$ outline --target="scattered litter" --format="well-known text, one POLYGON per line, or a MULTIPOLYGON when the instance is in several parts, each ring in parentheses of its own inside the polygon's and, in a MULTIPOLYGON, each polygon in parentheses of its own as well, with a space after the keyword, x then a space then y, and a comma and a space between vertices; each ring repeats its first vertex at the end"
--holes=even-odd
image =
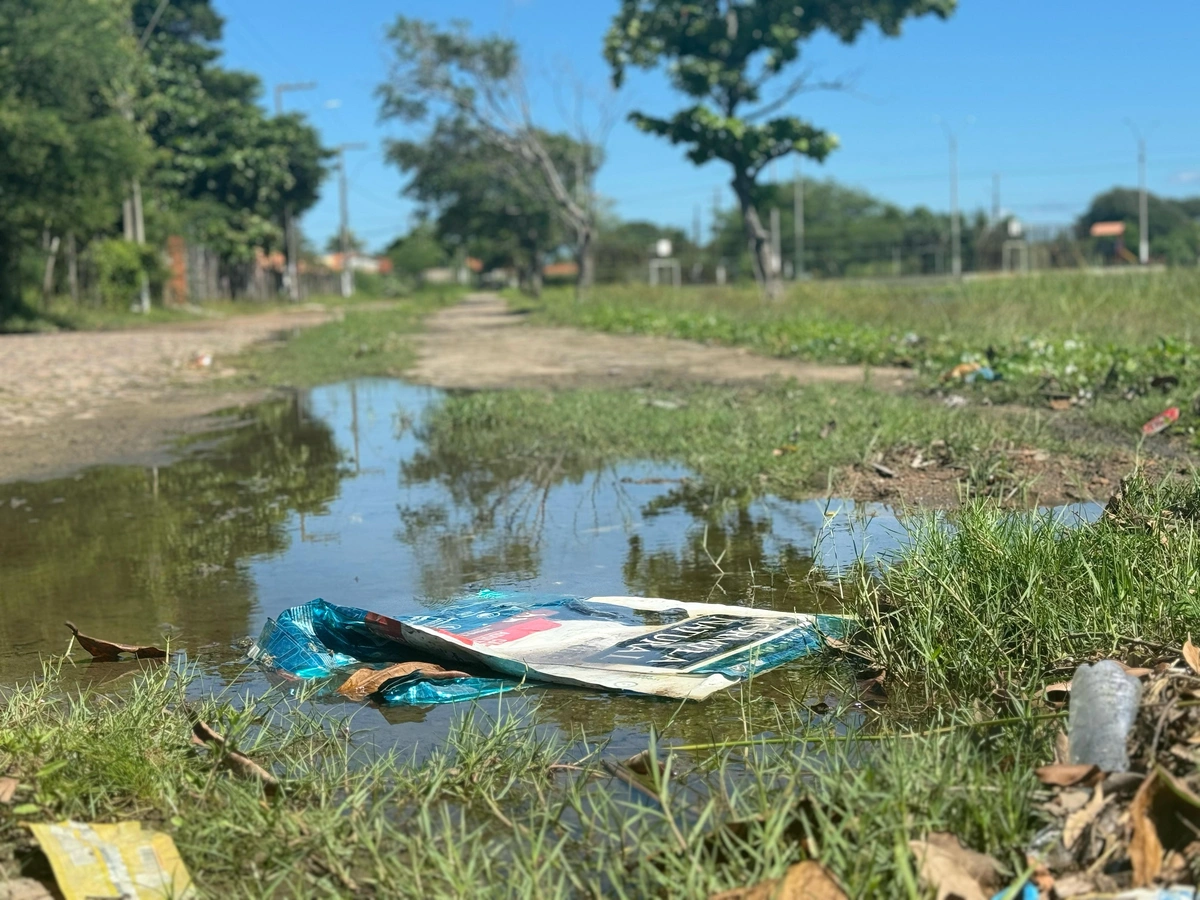
POLYGON ((837 421, 831 419, 822 427, 819 433, 819 439, 824 440, 837 429, 837 421))
POLYGON ((1071 398, 1056 397, 1054 398, 1050 398, 1048 402, 1050 409, 1057 411, 1064 411, 1070 408, 1072 404, 1071 398))
POLYGON ((978 371, 983 368, 982 364, 978 362, 964 362, 953 367, 943 378, 943 380, 961 379, 978 371))
POLYGON ((787 454, 797 452, 798 448, 795 444, 785 444, 772 450, 772 455, 775 457, 780 457, 787 454))
POLYGON ((687 405, 686 402, 661 399, 643 399, 642 404, 653 408, 671 411, 683 408, 687 405))
POLYGON ((968 401, 966 397, 956 394, 950 394, 945 398, 943 402, 945 406, 952 409, 962 407, 968 405, 968 401))
POLYGON ((830 872, 817 861, 807 860, 790 866, 782 878, 768 879, 752 886, 725 891, 710 896, 709 900, 847 900, 847 896, 830 872))
POLYGON ((895 478, 896 474, 895 471, 879 463, 872 463, 873 470, 880 476, 884 478, 895 478))
POLYGON ((1142 689, 1140 679, 1129 674, 1117 663, 1111 660, 1103 660, 1092 665, 1083 665, 1078 668, 1071 683, 1071 701, 1068 733, 1071 763, 1095 765, 1107 772, 1124 772, 1130 767, 1126 751, 1126 739, 1137 715, 1142 689))
POLYGON ((976 370, 967 374, 963 380, 967 383, 972 383, 978 379, 988 382, 992 382, 999 379, 999 375, 989 366, 981 366, 976 370))
POLYGON ((9 501, 10 508, 15 509, 19 508, 27 503, 27 500, 23 498, 13 497, 9 501))
POLYGON ((406 662, 420 656, 506 676, 507 681, 458 675, 453 679, 430 677, 416 668, 405 678, 420 691, 387 694, 388 703, 454 702, 518 687, 524 680, 592 687, 677 698, 703 699, 744 679, 823 648, 826 637, 843 637, 852 630, 851 620, 840 616, 785 613, 734 606, 626 597, 563 598, 484 591, 480 601, 430 613, 395 618, 316 600, 268 620, 249 655, 264 666, 302 678, 326 677, 354 665, 406 662))
POLYGON ((1119 666, 1114 660, 1079 668, 1072 683, 1070 737, 1059 735, 1067 746, 1055 754, 1073 761, 1102 749, 1106 758, 1069 764, 1060 762, 1037 769, 1037 777, 1044 786, 1040 808, 1049 822, 1027 849, 1028 864, 1039 867, 1058 898, 1102 896, 1127 900, 1195 900, 1191 883, 1200 864, 1200 747, 1200 682, 1200 677, 1187 658, 1199 655, 1191 642, 1184 658, 1157 653, 1137 666, 1119 666), (1143 687, 1131 673, 1147 672, 1148 683, 1143 687), (1087 740, 1082 748, 1075 744, 1081 734, 1087 740))
POLYGON ((201 352, 194 355, 190 361, 190 366, 194 368, 208 368, 212 366, 213 360, 211 354, 205 352, 201 352))
POLYGON ((18 779, 8 776, 0 777, 0 804, 10 804, 19 785, 18 779))
POLYGON ((157 659, 166 657, 166 652, 157 647, 125 644, 95 638, 82 634, 74 624, 69 621, 65 623, 81 646, 97 661, 119 661, 122 655, 131 656, 138 659, 157 659))
POLYGON ((45 823, 31 824, 30 828, 50 863, 64 900, 94 900, 98 898, 124 898, 128 900, 162 900, 165 896, 185 900, 197 896, 190 877, 171 837, 164 833, 143 829, 141 822, 124 822, 113 824, 88 824, 70 821, 55 824, 45 823))
POLYGON ((1180 412, 1178 407, 1171 407, 1147 422, 1142 427, 1142 432, 1144 436, 1153 436, 1163 431, 1179 419, 1180 412))
POLYGON ((278 780, 268 771, 241 753, 229 747, 225 738, 206 723, 193 717, 193 743, 202 746, 211 746, 221 752, 221 763, 239 776, 261 782, 269 795, 279 788, 278 780))

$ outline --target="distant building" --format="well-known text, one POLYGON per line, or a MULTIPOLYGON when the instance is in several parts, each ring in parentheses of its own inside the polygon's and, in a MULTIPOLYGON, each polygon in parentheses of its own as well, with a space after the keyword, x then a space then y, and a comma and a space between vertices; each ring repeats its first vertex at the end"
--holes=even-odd
MULTIPOLYGON (((374 257, 353 253, 349 257, 349 266, 352 271, 370 274, 390 274, 392 270, 392 261, 386 257, 374 257)), ((323 264, 332 271, 341 273, 343 266, 343 253, 332 253, 322 257, 323 264)))

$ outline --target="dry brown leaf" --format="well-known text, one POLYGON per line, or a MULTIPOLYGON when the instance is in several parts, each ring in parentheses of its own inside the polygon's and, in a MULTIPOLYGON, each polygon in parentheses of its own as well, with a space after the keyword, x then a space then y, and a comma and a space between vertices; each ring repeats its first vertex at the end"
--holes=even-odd
POLYGON ((8 776, 0 777, 0 803, 6 804, 10 803, 19 785, 18 779, 8 776))
POLYGON ((1154 823, 1148 815, 1150 804, 1157 785, 1157 771, 1146 778, 1131 802, 1129 812, 1132 830, 1128 853, 1133 869, 1133 885, 1137 887, 1149 885, 1161 870, 1163 858, 1163 848, 1154 823))
POLYGON ((1146 886, 1163 874, 1165 856, 1168 851, 1184 851, 1200 832, 1200 798, 1159 765, 1144 781, 1131 802, 1129 813, 1132 829, 1129 853, 1134 875, 1134 887, 1146 886))
POLYGON ((1189 635, 1182 648, 1182 656, 1185 661, 1194 674, 1200 675, 1200 648, 1197 648, 1192 642, 1189 635))
POLYGON ((730 890, 711 895, 709 900, 847 900, 847 896, 830 873, 819 862, 805 861, 791 866, 781 879, 768 879, 752 886, 730 890))
POLYGON ((1100 770, 1095 764, 1062 764, 1056 763, 1038 768, 1035 773, 1042 784, 1063 787, 1067 787, 1088 781, 1101 774, 1100 770))
POLYGON ((1095 893, 1095 886, 1093 882, 1086 874, 1074 873, 1055 880, 1053 885, 1056 896, 1061 900, 1065 900, 1082 895, 1089 895, 1095 893))
POLYGON ((1087 828, 1097 817, 1107 801, 1103 793, 1102 786, 1098 784, 1094 790, 1091 799, 1085 806, 1069 815, 1064 824, 1062 840, 1064 846, 1070 851, 1087 828))
POLYGON ((924 841, 910 841, 909 846, 917 861, 919 878, 926 885, 935 888, 937 900, 988 900, 1001 885, 999 863, 991 856, 963 847, 956 836, 944 833, 933 833, 924 841))
POLYGON ((0 881, 0 900, 54 900, 56 894, 52 893, 45 885, 31 878, 21 877, 15 879, 0 881))
POLYGON ((418 673, 430 678, 441 679, 469 677, 465 672, 449 670, 434 664, 418 662, 404 662, 395 664, 384 669, 363 668, 355 671, 338 689, 339 693, 352 700, 361 701, 375 693, 388 681, 418 673))
POLYGON ((193 743, 214 744, 222 750, 222 762, 236 774, 248 778, 260 781, 267 793, 273 793, 279 786, 278 779, 264 768, 238 751, 229 748, 225 738, 200 719, 193 719, 193 743))
POLYGON ((1054 398, 1049 400, 1049 405, 1052 410, 1059 411, 1063 411, 1069 409, 1071 405, 1070 399, 1060 398, 1054 398))
POLYGON ((95 638, 82 634, 74 624, 68 621, 64 624, 71 630, 79 644, 91 655, 94 660, 105 661, 118 661, 122 654, 129 655, 139 659, 166 658, 166 652, 154 646, 142 646, 119 643, 95 638))
POLYGON ((1055 739, 1054 756, 1056 765, 1068 764, 1070 757, 1069 737, 1065 730, 1060 730, 1055 739))

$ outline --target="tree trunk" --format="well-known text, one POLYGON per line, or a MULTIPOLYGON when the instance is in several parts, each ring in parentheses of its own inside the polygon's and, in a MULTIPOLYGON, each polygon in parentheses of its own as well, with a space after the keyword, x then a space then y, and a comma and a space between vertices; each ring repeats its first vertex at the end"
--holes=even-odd
POLYGON ((582 299, 595 282, 595 245, 593 232, 590 227, 585 229, 581 229, 576 248, 576 258, 578 269, 576 292, 577 299, 582 299))
POLYGON ((76 241, 74 232, 68 232, 66 242, 67 264, 68 268, 67 272, 69 291, 72 300, 77 306, 80 300, 78 273, 78 257, 76 241))
POLYGON ((14 231, 0 229, 0 326, 9 318, 24 312, 21 287, 20 242, 18 235, 14 231))
POLYGON ((770 234, 761 222, 752 198, 752 183, 748 175, 739 172, 732 183, 740 205, 755 277, 766 297, 773 300, 781 298, 783 291, 783 284, 778 260, 774 256, 771 244, 770 234))
POLYGON ((47 256, 44 267, 42 286, 43 307, 48 310, 53 293, 54 285, 54 275, 57 256, 61 241, 58 236, 54 236, 48 241, 47 256))

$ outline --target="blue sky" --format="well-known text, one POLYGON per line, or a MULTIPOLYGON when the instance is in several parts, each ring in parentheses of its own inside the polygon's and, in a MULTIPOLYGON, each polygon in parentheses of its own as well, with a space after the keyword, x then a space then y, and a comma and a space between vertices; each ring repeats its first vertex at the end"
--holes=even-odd
MULTIPOLYGON (((870 33, 848 48, 821 35, 803 49, 802 62, 826 79, 855 74, 857 92, 801 94, 789 111, 837 133, 843 144, 823 165, 804 163, 806 176, 835 178, 906 206, 949 207, 947 140, 938 117, 958 131, 961 206, 990 209, 994 173, 1000 173, 1002 206, 1031 223, 1066 223, 1079 213, 1092 195, 1111 186, 1136 184, 1136 142, 1125 120, 1134 120, 1148 139, 1148 180, 1151 191, 1171 196, 1200 194, 1200 69, 1196 61, 1200 6, 1195 0, 1159 0, 1144 4, 1091 0, 960 0, 959 12, 949 20, 911 20, 898 40, 870 33)), ((549 128, 566 128, 554 98, 554 76, 565 69, 602 92, 609 74, 601 56, 601 40, 617 0, 356 0, 335 6, 315 0, 215 0, 226 19, 225 64, 258 73, 269 91, 278 82, 316 81, 316 90, 287 94, 286 107, 307 113, 327 144, 364 141, 370 149, 348 154, 350 226, 376 248, 408 228, 413 205, 399 196, 404 178, 383 161, 385 139, 412 135, 410 126, 378 122, 374 88, 385 76, 389 54, 385 30, 398 14, 444 22, 467 18, 477 33, 499 32, 518 41, 530 76, 537 117, 549 128)), ((706 234, 715 190, 724 206, 733 204, 727 170, 716 162, 697 169, 667 142, 640 133, 621 120, 611 133, 598 187, 624 219, 647 219, 690 229, 698 206, 706 234)), ((619 109, 667 113, 682 105, 661 74, 634 74, 616 100, 619 109)), ((304 219, 305 232, 320 245, 338 228, 336 180, 329 179, 319 203, 304 219)), ((780 162, 779 178, 790 177, 791 161, 780 162)))

